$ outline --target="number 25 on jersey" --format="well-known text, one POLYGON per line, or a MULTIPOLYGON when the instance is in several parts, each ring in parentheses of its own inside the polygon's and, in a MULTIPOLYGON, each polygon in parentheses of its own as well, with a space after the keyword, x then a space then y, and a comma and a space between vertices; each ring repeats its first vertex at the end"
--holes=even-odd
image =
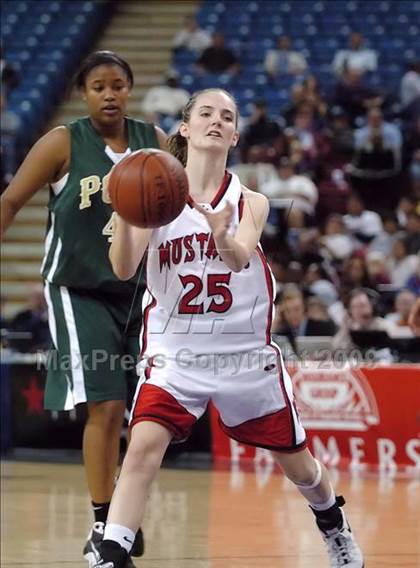
POLYGON ((178 314, 201 314, 213 312, 218 313, 226 313, 232 305, 233 301, 232 294, 228 286, 231 278, 231 273, 225 274, 208 274, 204 283, 201 278, 196 275, 179 275, 180 280, 183 287, 186 291, 179 301, 178 314), (211 301, 205 302, 197 303, 198 296, 203 292, 205 286, 206 298, 211 301))

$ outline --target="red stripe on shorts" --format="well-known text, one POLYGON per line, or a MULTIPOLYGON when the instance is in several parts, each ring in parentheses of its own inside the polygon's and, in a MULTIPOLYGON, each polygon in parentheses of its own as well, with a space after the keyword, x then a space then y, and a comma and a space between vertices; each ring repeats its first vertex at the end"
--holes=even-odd
MULTIPOLYGON (((175 441, 182 441, 188 438, 192 427, 196 421, 196 417, 190 413, 169 393, 162 388, 146 382, 142 385, 133 410, 130 425, 130 429, 137 423, 143 421, 150 421, 159 423, 173 433, 175 441)), ((146 374, 150 376, 150 371, 146 374)))

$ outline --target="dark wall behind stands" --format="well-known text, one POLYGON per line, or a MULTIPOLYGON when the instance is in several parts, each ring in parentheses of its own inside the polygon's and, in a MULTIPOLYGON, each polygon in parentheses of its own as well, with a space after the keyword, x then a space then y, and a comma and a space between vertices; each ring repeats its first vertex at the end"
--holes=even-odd
MULTIPOLYGON (((81 449, 82 445, 83 426, 85 421, 86 405, 79 405, 76 410, 69 411, 52 412, 43 408, 43 403, 46 374, 45 368, 34 362, 23 363, 18 361, 9 363, 1 362, 1 415, 1 448, 2 454, 14 448, 53 449, 81 449)), ((175 456, 184 452, 210 452, 210 435, 207 414, 198 423, 189 440, 182 444, 176 444, 169 449, 168 456, 175 456)), ((125 450, 125 439, 126 427, 124 430, 121 448, 125 450)))

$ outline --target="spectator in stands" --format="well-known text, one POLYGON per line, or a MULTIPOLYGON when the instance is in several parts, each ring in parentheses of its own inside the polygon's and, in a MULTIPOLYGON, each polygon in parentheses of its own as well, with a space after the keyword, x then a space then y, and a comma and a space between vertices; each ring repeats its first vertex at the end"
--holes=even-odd
POLYGON ((285 35, 278 38, 276 49, 269 49, 266 54, 264 62, 265 69, 268 75, 274 80, 281 76, 288 75, 299 75, 304 73, 307 68, 307 63, 303 55, 300 53, 291 49, 291 41, 289 37, 285 35))
MULTIPOLYGON (((368 289, 362 288, 357 288, 351 292, 346 313, 339 330, 333 339, 333 345, 335 349, 349 351, 357 348, 351 337, 351 331, 388 331, 389 327, 385 320, 376 314, 378 298, 374 292, 368 289)), ((386 359, 389 360, 389 353, 386 353, 386 359)))
POLYGON ((316 186, 309 177, 301 175, 297 175, 289 158, 284 157, 280 159, 278 167, 278 178, 265 183, 260 187, 260 191, 270 199, 271 211, 269 222, 273 222, 280 226, 287 222, 287 217, 300 215, 298 216, 302 217, 303 226, 306 224, 305 219, 314 217, 316 204, 318 199, 318 192, 316 186))
POLYGON ((313 75, 309 75, 302 81, 303 93, 303 101, 312 107, 316 121, 319 123, 318 126, 322 126, 327 115, 328 107, 319 80, 313 75))
POLYGON ((362 34, 357 32, 352 32, 349 37, 349 49, 339 50, 335 55, 332 65, 334 73, 339 76, 349 70, 363 74, 367 72, 372 72, 377 70, 377 54, 374 50, 364 47, 364 38, 362 34))
POLYGON ((349 116, 342 107, 336 105, 331 108, 328 114, 328 123, 327 134, 330 147, 330 151, 328 155, 328 162, 336 167, 345 165, 351 160, 354 148, 354 133, 349 120, 349 116))
MULTIPOLYGON (((278 139, 282 138, 282 131, 278 123, 268 116, 266 100, 260 99, 253 104, 253 110, 248 122, 241 134, 241 148, 242 160, 245 161, 250 147, 255 146, 262 146, 270 152, 278 139)), ((280 139, 279 143, 283 146, 284 142, 280 139)))
POLYGON ((178 82, 179 77, 177 72, 169 69, 165 75, 163 84, 153 87, 147 91, 141 104, 140 108, 147 120, 159 123, 161 119, 168 116, 175 119, 179 118, 182 110, 189 99, 190 95, 185 89, 179 87, 178 82))
POLYGON ((393 211, 386 211, 381 216, 383 230, 378 233, 372 240, 369 245, 369 251, 376 252, 380 252, 387 256, 390 254, 394 243, 398 236, 399 227, 396 215, 393 211))
POLYGON ((306 301, 306 311, 308 320, 311 320, 327 322, 331 320, 326 306, 320 297, 316 296, 309 296, 306 301))
POLYGON ((313 75, 309 75, 306 79, 298 81, 291 86, 290 93, 291 103, 282 111, 282 115, 286 121, 286 124, 291 125, 296 115, 302 106, 310 108, 314 116, 317 127, 323 126, 328 108, 318 79, 313 75))
POLYGON ((305 93, 304 86, 302 80, 297 82, 293 83, 290 89, 290 103, 285 106, 281 113, 286 123, 286 125, 291 126, 293 123, 294 118, 299 109, 301 105, 305 103, 305 93))
POLYGON ((16 314, 12 319, 8 327, 9 331, 14 332, 26 332, 30 334, 29 340, 21 341, 17 345, 20 351, 36 352, 38 350, 49 350, 51 343, 51 338, 49 330, 48 321, 47 306, 44 295, 42 284, 36 284, 31 287, 28 300, 28 307, 16 314))
POLYGON ((352 162, 348 169, 355 187, 362 193, 367 206, 378 209, 392 209, 396 206, 398 198, 398 187, 396 187, 396 176, 401 171, 402 135, 397 125, 384 121, 382 111, 378 108, 371 108, 367 114, 367 125, 355 131, 355 151, 352 162))
POLYGON ((371 287, 377 289, 381 285, 387 285, 391 283, 390 275, 389 274, 387 265, 386 256, 383 252, 377 251, 369 251, 366 255, 365 262, 366 268, 368 275, 371 287))
POLYGON ((414 305, 416 300, 416 296, 411 290, 407 289, 403 289, 398 292, 395 298, 395 304, 394 302, 395 311, 386 315, 385 320, 393 325, 398 326, 409 326, 408 321, 410 313, 414 305))
POLYGON ((321 264, 313 263, 308 266, 306 271, 304 281, 307 292, 311 295, 319 297, 325 306, 329 306, 336 302, 338 298, 337 290, 330 280, 328 278, 325 270, 321 264))
POLYGON ((184 20, 184 27, 174 37, 172 46, 174 51, 187 50, 195 52, 198 55, 202 53, 206 48, 210 46, 212 42, 210 34, 205 30, 199 27, 196 17, 193 15, 187 15, 184 20))
POLYGON ((388 259, 388 266, 392 284, 397 287, 404 287, 409 279, 416 274, 419 268, 419 262, 420 262, 418 254, 409 254, 404 236, 400 236, 395 242, 392 249, 391 255, 388 259))
POLYGON ((344 72, 340 77, 334 89, 332 100, 333 104, 340 106, 348 113, 351 124, 354 125, 357 118, 365 115, 367 109, 382 104, 383 100, 383 96, 375 89, 366 85, 363 79, 363 75, 359 71, 350 69, 344 72))
POLYGON ((298 261, 292 260, 287 264, 285 280, 288 284, 296 284, 299 288, 303 280, 304 274, 303 265, 298 261))
POLYGON ((319 191, 318 217, 322 223, 331 212, 344 213, 345 209, 345 201, 351 190, 346 173, 346 169, 353 154, 354 144, 354 137, 347 113, 341 107, 335 106, 330 111, 328 115, 328 124, 324 132, 326 143, 326 149, 324 158, 318 162, 316 170, 317 184, 319 191))
POLYGON ((372 283, 370 279, 365 260, 362 256, 354 255, 343 262, 341 274, 341 291, 344 296, 348 293, 346 292, 355 288, 364 287, 372 288, 372 283))
POLYGON ((411 196, 402 196, 400 199, 396 208, 396 216, 399 224, 401 228, 405 228, 407 224, 408 216, 412 213, 416 211, 416 207, 417 203, 416 199, 411 196))
POLYGON ((8 96, 11 91, 18 87, 21 79, 20 73, 17 67, 6 60, 4 56, 2 47, 0 45, 0 64, 1 78, 0 101, 1 132, 0 161, 0 193, 2 193, 12 178, 17 166, 16 147, 16 134, 20 126, 21 122, 17 114, 8 108, 8 96))
MULTIPOLYGON (((289 217, 289 224, 290 228, 288 232, 288 242, 290 243, 290 237, 295 233, 294 239, 298 241, 297 242, 294 249, 299 260, 303 267, 306 267, 313 263, 321 263, 325 260, 321 253, 321 249, 319 241, 320 237, 320 230, 316 227, 311 227, 293 228, 298 226, 296 223, 292 224, 290 222, 290 215, 289 217)), ((303 275, 299 282, 301 283, 303 279, 303 275)))
POLYGON ((400 90, 400 98, 403 109, 404 115, 414 117, 414 113, 419 112, 420 98, 420 60, 412 61, 407 64, 407 70, 401 79, 400 90))
POLYGON ((413 211, 407 215, 407 223, 405 229, 405 242, 408 254, 418 254, 420 250, 420 215, 416 212, 413 211))
POLYGON ((220 32, 215 32, 212 37, 212 44, 204 50, 199 58, 195 62, 197 70, 201 73, 222 74, 227 74, 233 77, 239 72, 240 66, 239 62, 233 51, 225 46, 225 36, 220 32))
POLYGON ((302 153, 302 156, 299 165, 299 169, 305 173, 313 174, 328 153, 329 147, 326 136, 323 131, 320 131, 317 126, 313 110, 310 105, 304 102, 300 107, 294 118, 292 127, 288 129, 288 134, 294 136, 299 142, 302 153))
POLYGON ((300 336, 330 336, 335 334, 336 330, 335 324, 329 319, 325 321, 320 320, 308 319, 306 311, 304 297, 298 286, 290 284, 284 287, 281 302, 278 308, 283 318, 283 322, 277 329, 273 329, 273 333, 286 336, 294 347, 294 338, 300 336))
POLYGON ((363 200, 357 193, 353 192, 349 196, 346 203, 347 209, 347 213, 343 218, 348 231, 352 234, 357 243, 362 244, 369 243, 373 238, 381 233, 383 229, 381 219, 378 213, 365 209, 365 205, 363 200))
POLYGON ((354 249, 354 243, 353 239, 349 234, 342 215, 335 213, 329 215, 325 224, 324 235, 320 238, 320 242, 325 252, 326 258, 336 261, 341 261, 350 256, 354 249))

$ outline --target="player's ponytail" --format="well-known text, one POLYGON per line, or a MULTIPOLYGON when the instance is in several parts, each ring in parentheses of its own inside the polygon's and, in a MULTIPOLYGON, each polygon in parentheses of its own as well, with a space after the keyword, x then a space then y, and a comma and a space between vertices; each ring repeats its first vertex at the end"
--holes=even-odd
POLYGON ((187 151, 188 151, 186 138, 181 135, 178 130, 177 133, 168 137, 167 145, 170 153, 178 159, 182 164, 185 168, 187 161, 187 151))

